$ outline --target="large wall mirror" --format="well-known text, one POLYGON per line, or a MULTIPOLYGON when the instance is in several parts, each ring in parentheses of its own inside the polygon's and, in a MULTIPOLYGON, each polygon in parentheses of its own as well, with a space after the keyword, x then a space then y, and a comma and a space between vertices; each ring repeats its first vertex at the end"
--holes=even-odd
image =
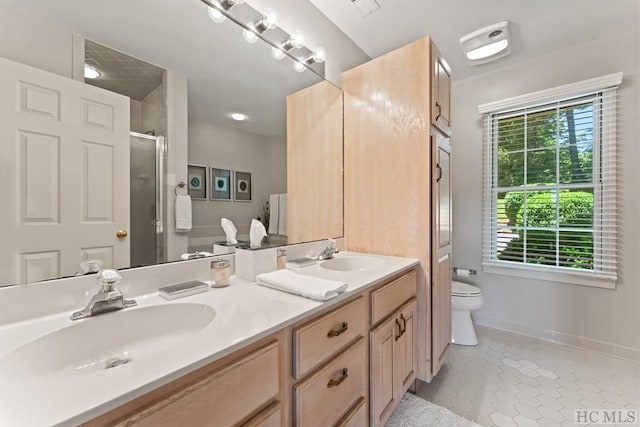
MULTIPOLYGON (((323 63, 295 61, 260 38, 250 43, 240 24, 214 14, 202 0, 160 1, 8 0, 0 4, 0 85, 3 95, 0 107, 0 168, 2 209, 0 215, 0 286, 85 274, 101 267, 127 268, 186 259, 197 253, 232 253, 221 224, 222 217, 233 221, 240 244, 248 239, 250 222, 259 218, 269 232, 265 244, 282 245, 342 236, 342 91, 323 79, 323 63), (175 202, 179 194, 191 197, 191 221, 185 205, 175 202)), ((241 2, 228 11, 240 21, 252 22, 262 16, 248 4, 241 2)), ((294 46, 288 53, 297 58, 310 58, 311 48, 294 46)), ((276 27, 270 37, 287 41, 289 34, 276 27)))

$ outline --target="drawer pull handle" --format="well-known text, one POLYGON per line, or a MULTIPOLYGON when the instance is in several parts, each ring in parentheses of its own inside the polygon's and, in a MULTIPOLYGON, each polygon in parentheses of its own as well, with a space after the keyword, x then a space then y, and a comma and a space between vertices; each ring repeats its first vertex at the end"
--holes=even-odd
POLYGON ((340 378, 336 380, 332 379, 327 383, 327 388, 330 388, 339 386, 348 376, 348 370, 349 369, 345 368, 342 370, 342 374, 340 378))
POLYGON ((398 329, 398 333, 399 334, 395 335, 395 341, 398 341, 401 336, 402 336, 403 332, 402 327, 398 319, 399 318, 395 318, 395 324, 397 325, 398 329))
POLYGON ((406 331, 406 317, 405 319, 402 313, 400 314, 400 318, 402 322, 401 337, 406 331))
POLYGON ((330 338, 337 337, 347 331, 349 327, 347 322, 343 322, 341 328, 337 330, 331 330, 327 333, 327 337, 330 338))

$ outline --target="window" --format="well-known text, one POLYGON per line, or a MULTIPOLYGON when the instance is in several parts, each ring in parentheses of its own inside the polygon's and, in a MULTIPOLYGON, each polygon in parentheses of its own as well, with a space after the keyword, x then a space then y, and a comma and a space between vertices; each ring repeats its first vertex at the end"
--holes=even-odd
POLYGON ((483 264, 485 271, 563 282, 613 288, 616 280, 616 131, 616 88, 622 77, 621 73, 480 106, 480 110, 484 115, 484 173, 483 264))

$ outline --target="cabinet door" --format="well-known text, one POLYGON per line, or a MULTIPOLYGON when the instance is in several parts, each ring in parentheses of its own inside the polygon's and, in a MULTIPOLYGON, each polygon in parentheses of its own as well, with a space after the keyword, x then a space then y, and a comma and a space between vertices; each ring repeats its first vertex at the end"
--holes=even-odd
POLYGON ((432 81, 432 124, 447 135, 451 134, 450 125, 451 127, 451 71, 446 61, 440 55, 436 47, 432 45, 432 73, 431 77, 432 81))
POLYGON ((343 236, 343 121, 343 102, 342 91, 331 83, 324 81, 287 96, 287 182, 286 221, 280 219, 278 224, 270 223, 269 234, 287 234, 289 244, 343 236))
POLYGON ((399 347, 395 345, 395 340, 400 334, 399 321, 396 316, 393 316, 370 333, 370 344, 371 348, 370 367, 370 395, 371 417, 370 421, 372 426, 383 426, 385 422, 395 407, 397 400, 394 381, 395 380, 394 361, 399 347))
POLYGON ((398 357, 394 361, 395 377, 396 385, 395 389, 396 395, 395 397, 398 402, 416 377, 417 363, 417 329, 416 300, 414 299, 400 309, 398 316, 400 323, 401 331, 394 344, 397 348, 396 354, 398 357))
POLYGON ((433 375, 437 374, 446 357, 451 342, 451 278, 453 265, 451 259, 452 243, 452 232, 451 221, 452 217, 451 168, 450 154, 451 150, 448 139, 437 133, 432 139, 434 166, 434 175, 432 181, 432 207, 433 213, 432 250, 433 257, 432 262, 432 369, 433 375))

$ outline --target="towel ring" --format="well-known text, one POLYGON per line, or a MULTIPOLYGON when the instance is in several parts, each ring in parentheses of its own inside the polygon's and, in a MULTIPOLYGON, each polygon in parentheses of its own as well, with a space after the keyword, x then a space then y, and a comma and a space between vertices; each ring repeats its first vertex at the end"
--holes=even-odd
POLYGON ((188 186, 185 182, 181 181, 176 185, 176 186, 174 189, 174 193, 177 197, 178 195, 178 189, 186 189, 186 195, 188 195, 190 194, 190 190, 188 186))

